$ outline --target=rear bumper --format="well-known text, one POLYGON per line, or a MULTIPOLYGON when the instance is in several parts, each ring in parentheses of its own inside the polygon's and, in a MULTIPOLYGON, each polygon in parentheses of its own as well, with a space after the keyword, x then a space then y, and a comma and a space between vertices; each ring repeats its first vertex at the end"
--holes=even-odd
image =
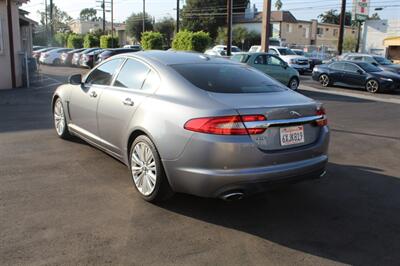
POLYGON ((260 150, 253 144, 243 139, 233 143, 228 142, 210 143, 200 137, 190 141, 179 159, 172 161, 163 161, 164 166, 172 189, 177 192, 187 193, 205 197, 220 197, 227 193, 234 191, 239 191, 245 194, 251 194, 261 192, 267 189, 275 183, 283 183, 318 178, 324 173, 328 158, 327 153, 329 142, 329 127, 324 127, 318 140, 312 145, 287 151, 266 153, 260 150))

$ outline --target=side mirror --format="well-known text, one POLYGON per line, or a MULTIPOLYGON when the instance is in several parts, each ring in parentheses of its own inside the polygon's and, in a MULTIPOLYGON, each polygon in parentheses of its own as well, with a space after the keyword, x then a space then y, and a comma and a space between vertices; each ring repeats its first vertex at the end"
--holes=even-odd
POLYGON ((358 69, 357 72, 359 74, 364 74, 364 72, 360 69, 358 69))
POLYGON ((81 85, 82 83, 82 75, 80 74, 76 74, 69 77, 69 83, 72 85, 81 85))
POLYGON ((284 69, 287 69, 288 67, 288 63, 286 62, 282 62, 281 65, 284 69))

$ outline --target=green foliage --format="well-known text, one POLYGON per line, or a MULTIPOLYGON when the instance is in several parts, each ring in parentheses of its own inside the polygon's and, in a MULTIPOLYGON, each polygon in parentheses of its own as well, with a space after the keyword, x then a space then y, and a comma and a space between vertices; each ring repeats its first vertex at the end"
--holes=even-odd
POLYGON ((69 35, 68 33, 58 32, 54 35, 53 39, 52 44, 59 47, 65 47, 67 46, 67 42, 69 35))
MULTIPOLYGON (((69 31, 69 22, 73 19, 66 12, 59 9, 54 3, 53 5, 53 27, 55 32, 64 32, 69 31)), ((41 18, 40 21, 41 25, 45 25, 46 18, 46 14, 45 12, 37 11, 41 18)), ((49 11, 47 14, 47 20, 49 24, 49 28, 51 26, 50 13, 49 11)), ((50 12, 50 5, 48 5, 48 9, 50 12)))
POLYGON ((110 35, 102 35, 100 38, 100 47, 104 49, 107 48, 114 48, 118 47, 118 37, 114 37, 114 38, 110 35))
POLYGON ((77 49, 78 48, 82 48, 83 46, 83 37, 80 35, 74 34, 72 34, 68 36, 67 47, 69 48, 73 48, 77 49))
POLYGON ((281 0, 276 0, 275 4, 274 5, 275 7, 278 11, 282 9, 283 4, 282 4, 281 0))
POLYGON ((163 38, 162 34, 158 32, 149 31, 142 33, 141 44, 144 50, 161 50, 163 47, 163 38))
POLYGON ((47 40, 46 32, 44 31, 40 31, 42 32, 37 32, 33 33, 33 45, 44 46, 48 45, 47 40))
POLYGON ((355 52, 357 42, 356 38, 352 36, 347 36, 349 37, 345 37, 343 43, 343 50, 347 52, 355 52))
MULTIPOLYGON (((141 39, 141 35, 143 31, 143 13, 133 13, 126 21, 126 29, 128 36, 133 37, 138 41, 141 39)), ((152 18, 151 17, 148 13, 145 13, 145 31, 149 31, 153 30, 152 18)))
POLYGON ((97 10, 93 8, 85 8, 81 10, 80 15, 80 20, 85 21, 97 21, 101 19, 98 17, 97 16, 97 10))
MULTIPOLYGON (((220 14, 222 9, 226 8, 226 0, 187 0, 184 5, 182 9, 181 15, 182 27, 187 30, 195 32, 203 30, 203 31, 208 32, 214 40, 217 35, 217 29, 218 27, 226 25, 226 16, 221 16, 220 14)), ((233 9, 235 13, 245 13, 245 8, 249 2, 249 0, 234 0, 233 3, 233 9)))
MULTIPOLYGON (((325 11, 322 15, 321 13, 318 17, 322 23, 336 24, 338 25, 340 21, 340 15, 336 9, 332 9, 327 11, 325 11)), ((346 12, 345 19, 345 25, 349 26, 353 23, 352 22, 351 20, 352 16, 351 12, 346 12)))
MULTIPOLYGON (((251 31, 249 32, 246 28, 242 27, 238 26, 240 27, 234 27, 233 31, 232 32, 232 44, 236 46, 237 46, 243 50, 247 50, 253 45, 259 45, 261 42, 261 35, 255 31, 251 31)), ((217 44, 226 44, 227 40, 227 29, 225 28, 220 27, 219 29, 218 27, 218 35, 216 39, 217 44)))
POLYGON ((99 39, 96 35, 92 34, 86 34, 84 38, 84 48, 87 48, 98 47, 100 43, 99 39))
POLYGON ((164 46, 169 48, 171 45, 171 41, 173 37, 174 34, 176 21, 172 18, 166 18, 166 17, 154 24, 154 30, 161 33, 163 37, 163 42, 164 46))
POLYGON ((176 34, 172 44, 173 49, 177 50, 196 51, 200 52, 204 52, 207 47, 211 44, 212 40, 209 34, 210 33, 202 32, 204 31, 193 32, 185 30, 183 30, 176 34))

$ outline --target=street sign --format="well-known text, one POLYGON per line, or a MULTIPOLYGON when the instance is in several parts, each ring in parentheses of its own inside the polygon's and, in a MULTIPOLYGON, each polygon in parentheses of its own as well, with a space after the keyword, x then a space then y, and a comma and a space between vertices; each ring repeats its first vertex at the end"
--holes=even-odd
POLYGON ((370 0, 353 0, 353 6, 352 15, 352 19, 358 21, 364 21, 368 18, 369 14, 370 0))

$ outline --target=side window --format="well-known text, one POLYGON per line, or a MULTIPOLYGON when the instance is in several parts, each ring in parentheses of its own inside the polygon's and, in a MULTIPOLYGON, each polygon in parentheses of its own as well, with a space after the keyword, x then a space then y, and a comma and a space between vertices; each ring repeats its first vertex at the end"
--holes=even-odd
POLYGON ((129 58, 123 66, 115 81, 114 86, 118 87, 134 89, 141 89, 144 81, 150 69, 144 64, 136 60, 130 59, 129 58))
POLYGON ((282 61, 278 58, 274 56, 268 56, 267 59, 267 64, 270 65, 280 66, 282 65, 282 61))
POLYGON ((278 54, 274 49, 269 49, 268 53, 272 54, 276 54, 274 55, 278 54))
POLYGON ((363 59, 363 61, 370 63, 375 63, 375 60, 374 59, 370 57, 364 56, 363 59))
POLYGON ((264 55, 259 55, 259 57, 258 55, 254 61, 254 64, 265 65, 266 63, 266 59, 264 55))
POLYGON ((161 82, 160 81, 159 76, 155 72, 151 70, 148 75, 143 85, 142 89, 145 90, 151 91, 157 89, 160 85, 161 82))
POLYGON ((357 73, 358 67, 352 64, 347 63, 345 64, 344 65, 344 71, 353 73, 357 73))
POLYGON ((120 58, 119 59, 115 59, 107 62, 103 64, 91 72, 85 82, 88 85, 103 85, 105 86, 110 85, 112 79, 115 72, 123 61, 124 59, 120 58))
POLYGON ((343 70, 344 66, 344 64, 342 63, 332 63, 329 67, 332 69, 337 70, 341 70, 339 71, 343 70))

